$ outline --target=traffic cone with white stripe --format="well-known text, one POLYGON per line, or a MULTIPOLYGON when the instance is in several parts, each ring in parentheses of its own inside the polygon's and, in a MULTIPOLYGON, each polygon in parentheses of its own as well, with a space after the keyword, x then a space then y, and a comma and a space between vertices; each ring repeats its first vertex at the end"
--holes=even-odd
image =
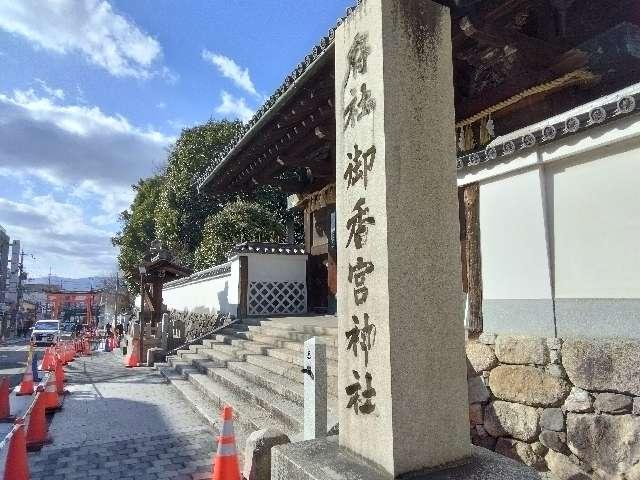
POLYGON ((57 389, 56 380, 54 375, 50 375, 48 380, 46 384, 45 390, 40 394, 45 398, 44 403, 46 411, 57 410, 62 407, 62 403, 58 394, 57 389))
POLYGON ((137 367, 140 365, 139 342, 139 340, 133 340, 132 350, 128 356, 124 360, 124 365, 128 368, 137 367))
POLYGON ((212 480, 241 480, 240 469, 236 447, 233 423, 233 408, 229 405, 225 405, 222 412, 221 417, 223 423, 221 435, 218 438, 218 449, 213 461, 213 471, 212 480))
POLYGON ((34 391, 34 383, 33 374, 31 370, 31 360, 33 357, 33 347, 31 344, 30 347, 27 359, 25 371, 23 374, 21 382, 15 394, 19 396, 26 395, 32 395, 34 391))
POLYGON ((45 399, 41 391, 37 396, 36 400, 28 420, 26 438, 27 450, 37 450, 41 449, 43 445, 50 442, 45 414, 45 399))
POLYGON ((48 347, 45 351, 44 357, 43 357, 41 369, 47 371, 51 371, 55 369, 56 361, 53 347, 48 347))
POLYGON ((26 369, 23 374, 21 382, 17 391, 14 393, 19 396, 28 395, 32 395, 34 391, 33 375, 31 371, 31 366, 32 365, 28 364, 26 369))
POLYGON ((29 480, 30 476, 27 452, 25 426, 21 423, 16 423, 10 433, 0 445, 0 455, 4 461, 4 464, 0 470, 3 474, 3 480, 29 480), (4 443, 8 441, 8 446, 4 443))

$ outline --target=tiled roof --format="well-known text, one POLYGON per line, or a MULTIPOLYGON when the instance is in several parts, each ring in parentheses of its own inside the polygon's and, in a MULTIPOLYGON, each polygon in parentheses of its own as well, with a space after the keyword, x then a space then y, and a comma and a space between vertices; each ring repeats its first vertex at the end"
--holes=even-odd
MULTIPOLYGON (((242 144, 252 136, 256 128, 278 102, 285 98, 292 88, 307 71, 333 47, 336 29, 356 7, 348 7, 345 16, 339 19, 334 27, 330 28, 326 36, 322 38, 284 80, 280 87, 276 90, 256 112, 253 116, 241 129, 228 145, 215 155, 208 170, 203 175, 195 180, 199 188, 204 187, 216 169, 229 157, 233 156, 242 144)), ((357 5, 362 1, 358 0, 357 5)))

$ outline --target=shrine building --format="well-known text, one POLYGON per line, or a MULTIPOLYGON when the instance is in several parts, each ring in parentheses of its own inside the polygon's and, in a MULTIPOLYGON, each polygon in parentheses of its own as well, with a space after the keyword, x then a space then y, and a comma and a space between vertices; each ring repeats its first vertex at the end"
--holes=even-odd
MULTIPOLYGON (((460 302, 471 336, 484 330, 551 337, 576 335, 640 337, 637 313, 640 309, 640 212, 637 201, 640 149, 640 6, 636 0, 511 0, 440 1, 451 8, 456 125, 450 130, 457 143, 457 171, 463 289, 460 302)), ((304 217, 305 246, 248 242, 231 251, 230 262, 165 285, 165 300, 170 308, 190 308, 180 288, 201 285, 201 299, 193 305, 245 315, 336 314, 337 269, 336 242, 348 235, 345 225, 336 224, 336 176, 358 175, 366 180, 367 152, 355 145, 356 172, 336 171, 336 137, 334 28, 330 29, 257 112, 225 151, 211 160, 211 168, 198 182, 200 191, 243 192, 262 184, 276 186, 289 194, 289 205, 304 217)), ((366 88, 349 91, 359 112, 367 108, 366 88)), ((431 247, 412 235, 412 224, 406 223, 406 237, 417 250, 431 247)), ((366 52, 353 52, 357 61, 366 62, 366 52)))

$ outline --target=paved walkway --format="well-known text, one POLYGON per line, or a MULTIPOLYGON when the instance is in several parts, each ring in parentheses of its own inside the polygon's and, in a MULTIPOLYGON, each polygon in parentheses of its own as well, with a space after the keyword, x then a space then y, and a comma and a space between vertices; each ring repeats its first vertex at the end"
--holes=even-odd
POLYGON ((184 480, 211 478, 211 463, 217 432, 193 411, 175 388, 167 384, 155 370, 147 368, 127 369, 122 366, 122 356, 118 353, 101 353, 90 357, 77 359, 66 368, 69 394, 65 395, 63 409, 52 417, 49 431, 54 441, 39 452, 30 454, 30 467, 33 480, 163 479, 184 480))

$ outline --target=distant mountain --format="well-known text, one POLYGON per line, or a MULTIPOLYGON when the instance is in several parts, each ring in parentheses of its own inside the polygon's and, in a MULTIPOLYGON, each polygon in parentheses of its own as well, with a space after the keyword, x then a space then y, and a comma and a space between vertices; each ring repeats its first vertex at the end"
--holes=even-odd
POLYGON ((61 286, 63 290, 70 291, 88 291, 92 288, 95 290, 104 287, 104 281, 109 277, 101 277, 69 278, 56 276, 52 275, 51 277, 44 277, 30 278, 25 282, 28 284, 48 284, 50 280, 51 285, 61 286))

